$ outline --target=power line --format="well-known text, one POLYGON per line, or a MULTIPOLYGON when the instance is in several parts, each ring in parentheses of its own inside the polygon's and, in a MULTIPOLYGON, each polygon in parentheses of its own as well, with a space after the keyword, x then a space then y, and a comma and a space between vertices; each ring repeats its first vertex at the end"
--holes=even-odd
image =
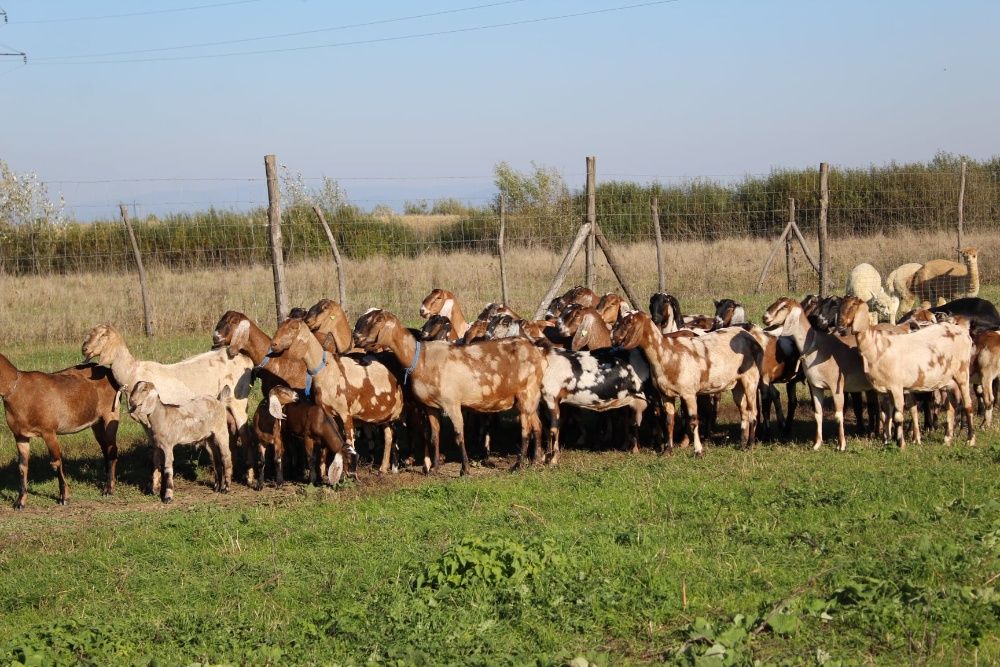
POLYGON ((445 30, 396 36, 307 46, 266 49, 200 55, 108 60, 95 60, 84 62, 40 62, 41 65, 81 65, 158 62, 211 59, 240 56, 294 52, 400 41, 450 35, 555 21, 624 11, 678 2, 680 0, 653 0, 653 1, 567 14, 445 30))
MULTIPOLYGON (((42 24, 99 20, 121 18, 126 18, 174 13, 254 3, 262 0, 231 0, 226 2, 203 4, 184 7, 116 14, 45 19, 25 20, 14 21, 13 24, 42 24)), ((4 14, 6 23, 6 12, 4 14)))
POLYGON ((420 14, 321 28, 299 31, 220 41, 196 43, 192 44, 145 49, 64 56, 51 56, 37 59, 44 61, 94 58, 171 51, 229 45, 235 44, 300 36, 394 23, 453 14, 506 5, 521 3, 528 0, 506 0, 502 1, 420 14))

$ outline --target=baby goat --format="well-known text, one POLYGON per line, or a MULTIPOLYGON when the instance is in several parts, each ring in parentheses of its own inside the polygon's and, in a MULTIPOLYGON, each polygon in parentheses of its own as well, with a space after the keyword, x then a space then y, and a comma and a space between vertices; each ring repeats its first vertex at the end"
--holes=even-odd
POLYGON ((224 493, 228 492, 232 476, 232 464, 229 446, 229 404, 232 399, 232 392, 228 386, 223 387, 218 397, 200 396, 189 400, 180 405, 164 404, 156 388, 151 382, 141 381, 136 383, 129 395, 129 409, 133 418, 145 427, 151 435, 161 468, 161 499, 165 504, 173 500, 173 448, 179 444, 195 444, 208 441, 214 469, 215 482, 213 487, 215 491, 224 493))

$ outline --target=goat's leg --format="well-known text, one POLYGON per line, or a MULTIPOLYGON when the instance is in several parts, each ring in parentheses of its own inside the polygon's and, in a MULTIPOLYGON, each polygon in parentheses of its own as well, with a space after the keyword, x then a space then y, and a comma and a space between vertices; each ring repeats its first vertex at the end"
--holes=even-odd
POLYGON ((19 488, 19 494, 13 505, 14 510, 19 510, 24 509, 27 495, 28 477, 28 472, 30 453, 30 439, 22 436, 16 436, 16 443, 18 454, 19 488))
POLYGON ((118 450, 116 442, 116 436, 119 423, 118 418, 106 421, 99 421, 92 426, 93 433, 101 448, 105 464, 105 484, 101 495, 109 495, 113 493, 116 480, 116 467, 118 456, 118 450))
POLYGON ((921 433, 919 421, 919 409, 915 401, 915 397, 910 394, 910 399, 911 403, 909 407, 909 411, 912 423, 911 428, 911 435, 912 439, 918 446, 922 444, 921 433))
POLYGON ((560 451, 559 439, 560 431, 560 406, 557 400, 550 404, 546 403, 549 418, 548 441, 546 448, 547 450, 547 462, 551 465, 557 465, 560 451))
POLYGON ((865 392, 866 403, 868 412, 867 433, 877 433, 878 423, 878 416, 879 406, 878 393, 872 389, 865 392))
POLYGON ((424 454, 424 471, 426 475, 437 469, 439 460, 440 436, 440 415, 438 411, 430 407, 426 412, 428 426, 430 431, 430 439, 425 441, 424 454), (433 451, 433 463, 431 457, 433 451))
POLYGON ((903 424, 904 420, 905 399, 903 389, 898 387, 894 387, 889 390, 892 396, 893 410, 893 419, 897 442, 900 449, 905 449, 906 445, 905 440, 905 436, 903 424))
POLYGON ((392 461, 394 457, 393 453, 393 449, 395 445, 392 432, 391 427, 387 426, 383 428, 384 436, 384 443, 382 460, 378 471, 383 474, 389 471, 392 461))
POLYGON ((57 475, 59 483, 59 497, 56 502, 60 505, 66 505, 68 502, 68 488, 65 475, 61 449, 57 437, 53 431, 48 433, 43 433, 43 438, 48 448, 51 460, 51 466, 57 475))
POLYGON ((628 422, 629 439, 631 444, 630 451, 633 453, 639 453, 640 449, 639 442, 639 431, 641 427, 643 416, 648 404, 642 396, 633 397, 632 409, 634 413, 633 419, 628 422))
POLYGON ((162 453, 153 441, 150 439, 152 468, 150 494, 160 494, 162 490, 161 478, 163 463, 162 453))
POLYGON ((701 458, 704 454, 699 431, 698 399, 698 395, 690 395, 682 397, 688 412, 688 427, 694 446, 694 454, 701 458))
POLYGON ((219 487, 218 491, 222 493, 228 493, 231 485, 233 472, 232 452, 230 451, 229 444, 230 443, 228 429, 215 433, 215 442, 218 453, 218 458, 217 462, 219 474, 219 487))
POLYGON ((460 474, 462 476, 468 475, 470 471, 468 454, 465 440, 464 417, 461 406, 450 406, 442 408, 452 422, 454 429, 456 441, 459 447, 462 460, 460 474))
POLYGON ((173 464, 174 458, 173 445, 161 447, 157 444, 156 448, 161 454, 160 458, 162 468, 161 472, 162 474, 160 495, 162 503, 169 503, 173 501, 174 487, 174 475, 173 464))
POLYGON ((283 434, 284 420, 275 419, 272 430, 272 438, 274 455, 275 481, 276 486, 282 486, 284 482, 283 461, 284 448, 283 439, 283 434))
POLYGON ((846 451, 847 447, 844 424, 844 407, 845 398, 843 392, 835 391, 833 394, 833 400, 835 415, 838 431, 838 451, 846 451))
POLYGON ((809 388, 813 404, 814 416, 816 427, 814 446, 814 451, 818 450, 822 447, 823 437, 822 433, 823 427, 823 391, 810 385, 809 388))
MULTIPOLYGON (((392 424, 385 424, 383 427, 383 435, 384 445, 382 465, 380 467, 380 472, 385 472, 389 470, 398 471, 398 445, 395 439, 392 424)), ((354 465, 349 466, 351 476, 356 478, 356 469, 354 465)))
POLYGON ((521 446, 516 461, 510 470, 516 470, 529 464, 528 454, 529 442, 532 429, 531 426, 531 415, 523 411, 522 406, 519 404, 519 418, 521 429, 521 446))
POLYGON ((783 431, 785 437, 789 437, 793 424, 794 416, 798 401, 797 398, 797 382, 793 381, 789 381, 786 385, 787 407, 783 431))
POLYGON ((858 435, 865 435, 866 431, 864 416, 862 394, 859 392, 853 392, 849 394, 853 410, 855 417, 857 432, 858 435))
POLYGON ((748 420, 750 413, 747 393, 741 383, 737 382, 732 391, 733 400, 740 414, 740 447, 745 448, 748 446, 750 427, 748 420))
POLYGON ((983 425, 991 428, 992 422, 995 397, 993 389, 994 378, 984 373, 982 385, 982 394, 983 398, 982 403, 985 409, 984 416, 983 425))
POLYGON ((969 382, 967 376, 964 381, 957 381, 961 401, 967 428, 968 442, 969 446, 975 446, 976 442, 972 421, 972 407, 969 382))
MULTIPOLYGON (((663 402, 664 409, 666 414, 667 430, 667 447, 666 451, 672 451, 674 447, 674 430, 676 418, 676 410, 674 402, 674 399, 668 399, 663 402)), ((662 454, 665 450, 661 444, 660 453, 662 454)))
POLYGON ((303 444, 305 463, 306 468, 304 477, 310 485, 317 485, 317 475, 316 468, 318 449, 315 441, 308 433, 303 436, 303 444))

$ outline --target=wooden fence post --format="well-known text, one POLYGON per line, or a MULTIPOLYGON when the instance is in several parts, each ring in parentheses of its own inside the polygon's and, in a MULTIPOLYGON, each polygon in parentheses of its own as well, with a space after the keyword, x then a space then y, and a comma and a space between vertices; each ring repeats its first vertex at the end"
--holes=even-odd
POLYGON ((957 251, 961 261, 961 253, 964 246, 964 200, 966 184, 966 172, 967 168, 966 161, 962 160, 961 167, 960 186, 958 204, 958 217, 957 240, 957 251))
POLYGON ((555 296, 561 285, 572 264, 591 233, 591 227, 589 223, 584 223, 580 228, 571 246, 564 257, 555 277, 546 293, 543 297, 534 315, 533 319, 537 320, 541 319, 548 305, 555 296))
POLYGON ((505 245, 505 232, 507 212, 505 195, 501 193, 499 197, 499 222, 498 249, 500 268, 501 292, 502 304, 510 306, 509 296, 506 266, 505 245))
POLYGON ((590 226, 590 235, 587 239, 586 246, 585 269, 585 284, 588 289, 594 289, 595 282, 596 240, 596 158, 592 156, 586 156, 586 165, 587 221, 590 226))
POLYGON ((819 296, 824 299, 828 294, 828 283, 829 261, 827 242, 827 231, 829 199, 829 186, 828 179, 829 173, 828 164, 824 162, 820 164, 820 205, 818 230, 819 252, 819 296))
MULTIPOLYGON (((794 294, 797 288, 794 271, 794 261, 792 239, 792 234, 786 234, 785 241, 786 271, 786 280, 787 290, 790 294, 794 294)), ((795 199, 790 197, 788 201, 789 209, 789 223, 794 225, 795 219, 795 199)))
POLYGON ((313 205, 312 209, 317 216, 323 228, 332 252, 334 263, 337 269, 339 304, 346 311, 348 308, 346 300, 346 288, 344 271, 340 253, 336 240, 326 220, 321 208, 317 205, 313 205))
POLYGON ((144 326, 145 335, 151 338, 154 334, 152 319, 152 305, 148 293, 146 275, 142 259, 134 232, 130 222, 127 206, 123 202, 119 205, 121 217, 126 228, 134 255, 138 270, 141 294, 143 304, 144 326))
POLYGON ((269 241, 271 253, 277 320, 279 324, 284 320, 288 312, 288 303, 285 280, 281 230, 281 219, 280 196, 277 177, 275 155, 269 153, 264 159, 267 182, 269 235, 269 241))
POLYGON ((615 257, 611 246, 599 226, 595 224, 593 228, 596 240, 604 254, 617 280, 634 308, 641 308, 642 302, 638 299, 638 295, 632 291, 631 287, 627 282, 622 267, 615 257))
POLYGON ((661 293, 665 292, 665 270, 663 262, 663 254, 661 233, 659 221, 659 217, 658 198, 654 196, 651 201, 651 213, 656 245, 656 255, 658 286, 657 291, 661 293))

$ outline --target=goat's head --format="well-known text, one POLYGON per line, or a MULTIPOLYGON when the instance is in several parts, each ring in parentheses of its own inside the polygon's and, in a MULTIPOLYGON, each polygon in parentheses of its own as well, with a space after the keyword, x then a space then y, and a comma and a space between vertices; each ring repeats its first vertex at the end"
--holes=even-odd
POLYGON ((455 295, 450 291, 440 288, 434 288, 423 300, 420 307, 420 316, 426 319, 434 315, 440 315, 450 318, 455 304, 455 295))
POLYGON ((280 324, 271 342, 271 355, 279 355, 290 349, 294 345, 299 342, 307 342, 315 339, 312 333, 301 319, 288 318, 280 324))
POLYGON ((145 381, 140 381, 135 384, 128 395, 128 402, 129 412, 141 423, 148 425, 148 417, 155 409, 159 401, 159 394, 155 387, 151 382, 145 381))
POLYGON ((98 358, 98 362, 102 365, 110 365, 119 348, 123 344, 123 340, 119 332, 111 324, 102 324, 93 328, 88 334, 80 348, 84 359, 88 361, 94 358, 98 358))
POLYGON ((854 320, 858 316, 859 308, 865 304, 861 299, 855 296, 846 296, 841 302, 837 318, 838 323, 837 334, 844 335, 850 333, 854 320))
POLYGON ((571 338, 570 346, 572 350, 577 351, 584 349, 599 349, 608 345, 608 326, 603 319, 599 311, 593 308, 578 306, 564 312, 559 321, 560 334, 571 338))
POLYGON ((366 350, 373 350, 389 346, 396 332, 402 325, 396 316, 389 312, 381 309, 371 309, 360 317, 356 323, 353 333, 354 344, 366 350))
POLYGON ((726 327, 739 324, 743 324, 747 322, 745 310, 744 306, 732 299, 726 298, 714 302, 715 308, 715 317, 719 322, 718 327, 726 327))
POLYGON ((477 317, 477 321, 485 321, 487 322, 497 316, 505 314, 510 315, 516 319, 520 318, 515 312, 504 303, 493 302, 488 304, 487 304, 477 317))
POLYGON ((578 311, 583 307, 578 304, 567 304, 561 311, 556 320, 556 326, 560 334, 568 338, 573 336, 576 331, 576 327, 578 323, 575 314, 578 311))
POLYGON ((623 306, 624 301, 618 294, 612 293, 606 293, 600 299, 596 306, 596 310, 601 313, 603 321, 610 326, 614 324, 618 319, 623 306))
POLYGON ((650 299, 649 307, 652 320, 655 325, 662 329, 675 330, 680 327, 683 322, 683 318, 678 301, 675 296, 668 294, 659 292, 653 294, 650 299))
POLYGON ((501 338, 509 338, 521 335, 521 330, 518 319, 509 314, 500 314, 490 319, 486 329, 486 338, 491 340, 501 338))
MULTIPOLYGON (((883 292, 881 294, 873 295, 867 302, 870 312, 877 314, 880 321, 891 321, 892 315, 890 311, 891 303, 888 295, 883 292)), ((846 326, 842 322, 840 326, 846 326)))
POLYGON ((346 314, 340 304, 329 299, 322 299, 311 307, 304 316, 303 321, 316 336, 327 351, 343 354, 351 349, 351 332, 346 314))
POLYGON ((213 348, 228 347, 229 357, 234 357, 245 348, 249 340, 250 328, 250 321, 247 316, 237 311, 231 310, 225 313, 219 321, 213 332, 213 348))
POLYGON ((470 325, 465 334, 462 340, 463 345, 464 344, 486 340, 489 323, 487 320, 478 319, 470 325))
POLYGON ((271 389, 268 396, 268 411, 271 416, 278 420, 286 419, 283 409, 285 405, 299 401, 299 392, 286 386, 280 385, 271 389))
POLYGON ((440 315, 432 315, 420 330, 421 334, 420 338, 425 341, 442 340, 447 340, 451 341, 455 340, 454 331, 450 318, 440 315))
POLYGON ((638 347, 652 332, 659 336, 651 317, 640 311, 636 311, 620 319, 613 328, 611 336, 612 343, 616 346, 626 349, 632 349, 638 347))
POLYGON ((801 308, 800 304, 793 299, 788 297, 782 297, 769 306, 764 312, 762 320, 766 326, 770 327, 772 326, 783 325, 789 313, 796 307, 801 308))
POLYGON ((871 326, 871 320, 867 303, 861 302, 856 306, 850 328, 850 331, 855 334, 865 331, 871 326))
POLYGON ((811 324, 818 329, 829 332, 835 330, 838 325, 838 319, 840 307, 843 298, 838 296, 830 296, 820 300, 813 312, 808 316, 811 324))

